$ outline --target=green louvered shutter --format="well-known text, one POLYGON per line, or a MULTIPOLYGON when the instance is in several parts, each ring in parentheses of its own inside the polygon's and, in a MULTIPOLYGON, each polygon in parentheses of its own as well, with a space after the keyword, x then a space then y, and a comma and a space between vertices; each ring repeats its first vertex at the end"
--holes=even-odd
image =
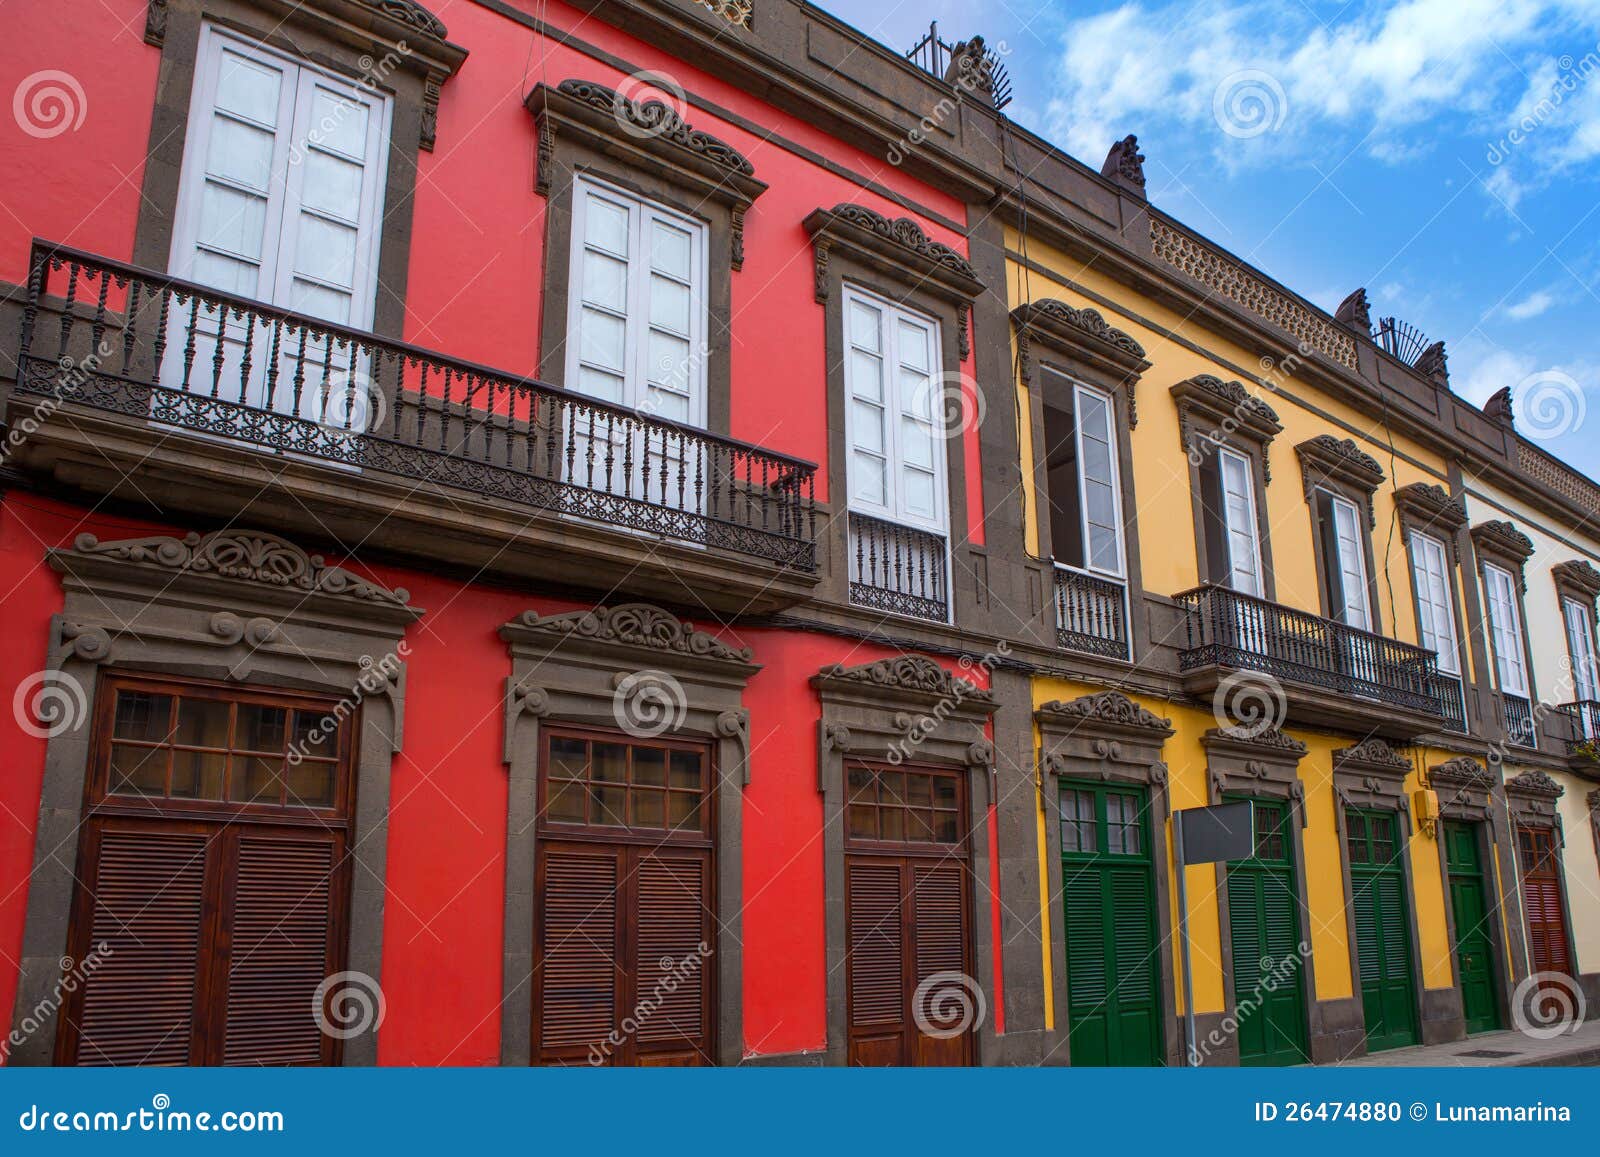
POLYGON ((1105 938, 1106 927, 1101 869, 1091 864, 1070 864, 1064 868, 1064 891, 1067 959, 1066 964, 1070 1026, 1069 1053, 1074 1064, 1103 1066, 1111 1063, 1107 1002, 1110 996, 1105 938))

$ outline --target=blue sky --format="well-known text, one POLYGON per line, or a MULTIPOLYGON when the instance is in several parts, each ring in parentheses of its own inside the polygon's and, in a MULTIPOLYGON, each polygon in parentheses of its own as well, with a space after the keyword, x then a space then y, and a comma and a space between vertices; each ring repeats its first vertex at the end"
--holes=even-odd
POLYGON ((1129 0, 820 0, 822 6, 884 43, 906 50, 935 18, 946 41, 979 33, 1005 56, 1016 96, 1007 114, 1097 168, 1111 142, 1132 131, 1140 137, 1151 201, 1331 311, 1352 288, 1366 286, 1375 317, 1394 315, 1447 344, 1453 389, 1479 404, 1502 385, 1514 387, 1518 429, 1592 476, 1600 477, 1600 150, 1600 0, 1400 0, 1345 4, 1306 0, 1129 0))

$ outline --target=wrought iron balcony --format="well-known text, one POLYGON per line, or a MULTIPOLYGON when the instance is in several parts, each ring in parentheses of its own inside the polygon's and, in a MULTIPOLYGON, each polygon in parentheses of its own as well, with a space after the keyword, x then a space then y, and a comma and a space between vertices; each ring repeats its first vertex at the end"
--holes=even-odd
MULTIPOLYGON (((38 427, 60 408, 115 416, 122 426, 190 432, 189 454, 221 443, 236 460, 240 447, 284 463, 332 466, 337 488, 354 489, 352 475, 401 481, 408 496, 450 494, 457 509, 473 510, 459 492, 509 505, 572 542, 585 522, 634 532, 609 544, 614 566, 666 540, 692 549, 685 559, 715 547, 768 565, 752 582, 789 577, 810 585, 816 566, 814 464, 639 411, 625 409, 523 377, 60 246, 36 241, 24 311, 14 428, 19 403, 32 404, 38 427)), ((569 555, 555 572, 573 571, 569 555)))
POLYGON ((1283 689, 1288 715, 1310 724, 1365 729, 1405 738, 1441 729, 1451 714, 1441 700, 1441 685, 1435 652, 1225 588, 1208 585, 1177 595, 1176 600, 1186 613, 1187 646, 1179 653, 1179 668, 1191 693, 1215 692, 1227 671, 1255 671, 1275 679, 1283 689))
POLYGON ((1058 647, 1068 650, 1122 660, 1129 658, 1127 592, 1126 584, 1057 563, 1055 567, 1054 598, 1056 613, 1058 647))
POLYGON ((1538 749, 1536 715, 1528 698, 1508 693, 1502 693, 1504 723, 1510 744, 1529 749, 1538 749))
POLYGON ((1465 735, 1468 731, 1462 680, 1456 676, 1440 672, 1436 677, 1440 703, 1444 713, 1444 730, 1465 735))
POLYGON ((850 553, 850 601, 858 606, 943 623, 949 620, 947 539, 943 536, 851 511, 849 515, 850 553))
POLYGON ((1594 765, 1600 745, 1600 702, 1592 700, 1580 700, 1558 706, 1560 711, 1566 716, 1570 727, 1567 743, 1567 751, 1573 758, 1574 763, 1589 767, 1594 765))

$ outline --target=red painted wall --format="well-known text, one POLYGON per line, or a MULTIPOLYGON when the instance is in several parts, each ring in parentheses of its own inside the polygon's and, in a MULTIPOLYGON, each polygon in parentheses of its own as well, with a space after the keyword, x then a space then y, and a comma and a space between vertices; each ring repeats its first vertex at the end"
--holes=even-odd
MULTIPOLYGON (((383 985, 389 1004, 380 1046, 383 1063, 489 1064, 498 1059, 506 784, 501 758, 503 681, 510 667, 495 628, 524 609, 567 609, 526 592, 463 586, 424 574, 377 569, 375 578, 408 588, 428 614, 411 632, 405 748, 394 764, 383 985)), ((577 77, 617 84, 624 73, 477 5, 460 1, 437 7, 470 59, 443 91, 435 153, 420 153, 404 335, 415 343, 524 374, 537 367, 545 202, 533 192, 534 130, 521 99, 534 83, 577 77)), ((29 238, 37 235, 124 260, 131 255, 160 51, 143 43, 144 0, 105 0, 96 4, 23 5, 7 13, 7 34, 0 42, 0 76, 60 68, 72 79, 40 78, 67 93, 68 129, 46 139, 0 117, 0 169, 15 176, 0 188, 0 280, 24 280, 29 238)), ((820 798, 816 793, 815 697, 806 680, 827 662, 865 663, 886 653, 837 639, 762 631, 745 635, 764 667, 748 688, 754 752, 744 815, 745 1048, 762 1054, 823 1047, 825 1036, 820 798)), ((773 141, 693 106, 685 118, 745 152, 769 187, 746 219, 746 266, 733 278, 732 434, 825 465, 827 456, 824 312, 812 298, 811 246, 800 223, 811 210, 849 199, 896 217, 906 210, 773 141)), ((49 616, 61 606, 60 586, 42 552, 87 530, 109 539, 170 531, 12 493, 0 509, 0 609, 6 638, 20 643, 0 650, 0 684, 11 689, 44 665, 49 616)), ((667 74, 694 96, 727 108, 958 222, 965 206, 896 169, 559 3, 522 6, 632 64, 667 74)), ((13 1003, 45 745, 0 714, 0 746, 9 756, 0 784, 0 1009, 13 1003)), ((970 538, 982 542, 982 506, 976 429, 951 445, 966 461, 970 538)), ((930 236, 965 251, 962 236, 923 218, 930 236)))

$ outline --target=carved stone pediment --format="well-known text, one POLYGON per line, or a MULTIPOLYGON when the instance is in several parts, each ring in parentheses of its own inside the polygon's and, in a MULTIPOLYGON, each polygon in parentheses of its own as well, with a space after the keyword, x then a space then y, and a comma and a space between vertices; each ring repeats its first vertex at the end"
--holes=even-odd
POLYGON ((1185 452, 1191 451, 1196 442, 1211 436, 1218 431, 1231 431, 1265 448, 1283 429, 1275 411, 1266 401, 1250 392, 1242 382, 1235 380, 1226 381, 1211 374, 1200 374, 1178 383, 1169 390, 1179 409, 1181 436, 1185 452))
POLYGON ((1121 692, 1110 690, 1096 694, 1087 695, 1068 702, 1052 701, 1041 705, 1035 715, 1041 724, 1048 724, 1054 729, 1132 731, 1160 740, 1174 733, 1170 720, 1156 715, 1121 692))
POLYGON ((1430 783, 1437 788, 1446 786, 1474 788, 1492 792, 1497 779, 1478 761, 1465 757, 1459 757, 1434 766, 1429 772, 1430 783))
POLYGON ((1307 752, 1306 745, 1275 728, 1259 729, 1232 727, 1210 729, 1200 738, 1206 757, 1209 784, 1214 802, 1233 794, 1285 799, 1290 802, 1304 827, 1304 786, 1298 775, 1298 764, 1307 752))
POLYGON ((1582 559, 1563 562, 1552 567, 1552 575, 1559 585, 1565 587, 1570 595, 1583 602, 1593 603, 1600 595, 1600 571, 1587 561, 1582 559))
POLYGON ((883 691, 890 697, 909 695, 921 699, 947 699, 957 703, 970 703, 993 711, 995 702, 992 692, 970 680, 953 674, 937 662, 921 655, 903 655, 852 667, 836 664, 823 668, 812 680, 813 686, 860 691, 866 689, 883 691))
POLYGON ((1333 752, 1333 760, 1336 773, 1344 771, 1364 775, 1370 774, 1388 777, 1404 777, 1412 771, 1412 763, 1396 752, 1388 742, 1373 736, 1352 747, 1337 749, 1333 752))
POLYGON ((1305 744, 1275 728, 1258 729, 1238 727, 1208 729, 1202 737, 1201 743, 1207 750, 1236 752, 1255 758, 1298 763, 1308 750, 1305 744))
POLYGON ((1139 371, 1149 366, 1137 364, 1145 358, 1144 348, 1127 333, 1110 325, 1098 311, 1087 307, 1079 308, 1057 299, 1042 299, 1017 307, 1011 311, 1012 319, 1019 329, 1028 328, 1072 346, 1087 340, 1109 347, 1128 362, 1129 368, 1139 371))
POLYGON ((1340 439, 1330 434, 1320 434, 1296 445, 1308 494, 1319 483, 1325 481, 1344 482, 1370 495, 1383 482, 1385 474, 1377 460, 1360 449, 1352 438, 1340 439))
POLYGON ((75 574, 98 563, 153 568, 183 575, 205 576, 291 591, 333 596, 381 606, 401 608, 407 604, 410 595, 402 588, 391 590, 341 567, 327 565, 321 555, 310 554, 288 540, 266 532, 230 529, 203 535, 191 532, 182 538, 159 536, 103 542, 91 534, 79 534, 72 549, 50 551, 52 566, 75 574))
POLYGON ((517 637, 531 642, 546 638, 554 645, 569 642, 595 644, 614 649, 631 649, 639 652, 642 661, 658 656, 725 664, 740 668, 750 667, 753 653, 749 647, 735 648, 660 608, 646 603, 632 603, 545 616, 530 610, 501 629, 502 638, 517 637))
POLYGON ((1415 482, 1399 488, 1393 496, 1402 518, 1406 519, 1414 529, 1429 532, 1442 539, 1454 550, 1456 534, 1467 522, 1467 513, 1463 502, 1458 498, 1453 497, 1440 485, 1422 482, 1415 482))
POLYGON ((1127 399, 1129 428, 1137 427, 1136 387, 1140 375, 1150 368, 1142 346, 1127 333, 1110 325, 1096 309, 1075 307, 1057 299, 1041 299, 1015 308, 1010 314, 1017 335, 1020 375, 1024 383, 1032 384, 1036 379, 1035 364, 1040 359, 1035 347, 1064 362, 1062 368, 1073 377, 1114 390, 1123 389, 1127 399))
POLYGON ((1499 779, 1476 760, 1465 757, 1458 757, 1433 766, 1428 773, 1428 785, 1437 795, 1441 814, 1454 818, 1493 821, 1493 795, 1499 779))
POLYGON ((1496 556, 1501 561, 1519 571, 1534 551, 1532 540, 1507 520, 1490 520, 1471 528, 1470 535, 1480 551, 1496 556))
POLYGON ((1541 770, 1528 770, 1506 781, 1506 790, 1508 794, 1516 794, 1556 799, 1564 794, 1564 788, 1549 775, 1541 770))

